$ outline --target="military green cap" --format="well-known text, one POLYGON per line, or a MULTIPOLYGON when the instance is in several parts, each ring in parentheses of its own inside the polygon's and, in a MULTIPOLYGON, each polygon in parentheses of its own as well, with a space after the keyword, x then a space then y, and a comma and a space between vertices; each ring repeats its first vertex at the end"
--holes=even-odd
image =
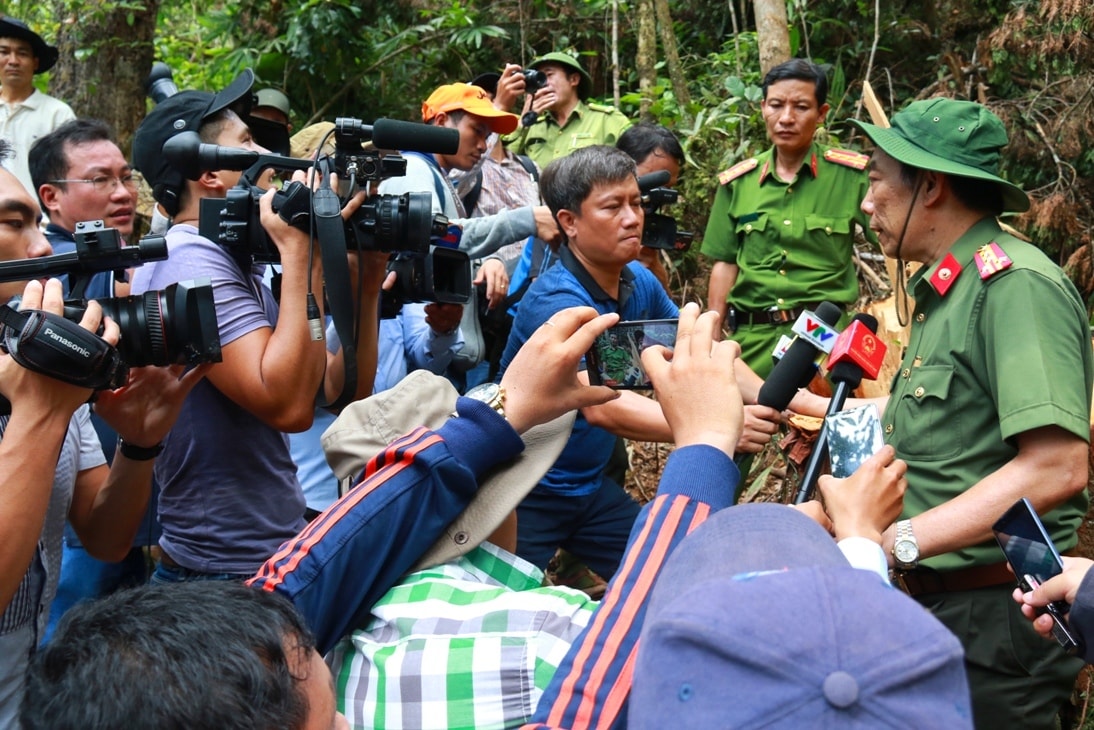
POLYGON ((972 102, 941 98, 913 102, 892 117, 890 129, 855 120, 851 120, 873 141, 876 146, 895 159, 912 167, 993 183, 1001 189, 1005 211, 1024 212, 1030 208, 1029 200, 1024 190, 998 176, 1001 149, 1008 143, 1008 137, 1002 121, 983 105, 972 102))
POLYGON ((562 52, 552 52, 535 59, 530 65, 531 68, 538 68, 539 65, 549 63, 556 63, 572 70, 580 74, 581 78, 578 87, 578 95, 580 99, 584 100, 590 95, 592 87, 592 81, 591 77, 574 57, 569 54, 562 52))

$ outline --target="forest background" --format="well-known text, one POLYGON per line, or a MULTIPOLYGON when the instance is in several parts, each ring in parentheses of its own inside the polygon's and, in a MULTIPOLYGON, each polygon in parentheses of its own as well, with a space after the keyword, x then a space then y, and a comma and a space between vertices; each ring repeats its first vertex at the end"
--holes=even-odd
MULTIPOLYGON (((984 102, 1006 121, 1011 141, 1003 162, 1003 174, 1033 194, 1033 209, 1010 222, 1067 269, 1094 312, 1094 4, 1086 0, 680 0, 496 0, 415 0, 393 3, 374 0, 98 0, 7 0, 3 12, 24 20, 61 48, 61 60, 51 72, 37 77, 41 88, 68 102, 79 115, 103 118, 114 126, 127 153, 132 134, 149 106, 143 86, 154 59, 168 63, 180 88, 219 89, 245 67, 254 68, 261 86, 281 87, 292 100, 294 128, 340 116, 419 120, 421 100, 435 87, 556 50, 575 51, 594 79, 594 95, 620 107, 628 116, 660 122, 680 135, 687 157, 676 214, 683 229, 702 234, 719 171, 767 147, 759 106, 762 71, 791 56, 806 57, 829 68, 831 108, 825 133, 832 144, 862 148, 846 119, 866 117, 860 99, 867 78, 890 115, 914 99, 942 95, 984 102)), ((698 259, 698 240, 689 253, 674 257, 675 287, 681 299, 705 299, 705 268, 698 259)), ((865 298, 883 296, 886 282, 863 278, 865 298)))

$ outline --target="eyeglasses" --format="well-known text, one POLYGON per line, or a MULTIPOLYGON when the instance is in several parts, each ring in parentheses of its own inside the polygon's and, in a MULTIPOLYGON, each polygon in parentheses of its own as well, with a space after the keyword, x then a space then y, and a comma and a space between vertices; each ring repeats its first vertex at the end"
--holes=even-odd
POLYGON ((83 183, 92 185, 97 193, 112 193, 119 184, 123 186, 130 192, 136 192, 138 188, 137 182, 133 174, 127 174, 120 177, 100 175, 90 179, 62 179, 46 181, 51 184, 83 183))

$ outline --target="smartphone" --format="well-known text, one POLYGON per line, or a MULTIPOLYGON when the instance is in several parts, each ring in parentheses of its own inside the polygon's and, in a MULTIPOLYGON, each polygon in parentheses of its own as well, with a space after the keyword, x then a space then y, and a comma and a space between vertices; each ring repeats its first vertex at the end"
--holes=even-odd
POLYGON ((649 346, 664 345, 671 350, 675 344, 678 319, 620 322, 597 337, 586 356, 586 362, 589 380, 592 385, 602 385, 617 389, 649 389, 653 387, 641 363, 641 352, 649 346))
POLYGON ((861 407, 845 410, 826 417, 827 437, 831 475, 840 478, 846 478, 856 471, 863 462, 878 452, 885 445, 878 407, 872 403, 861 407))
MULTIPOLYGON (((1062 559, 1043 524, 1027 498, 1021 498, 992 526, 995 536, 1023 591, 1030 591, 1063 571, 1062 559)), ((1077 652, 1080 647, 1067 625, 1065 617, 1071 606, 1063 601, 1056 601, 1046 606, 1043 612, 1049 613, 1054 620, 1053 634, 1060 645, 1071 653, 1077 652)))

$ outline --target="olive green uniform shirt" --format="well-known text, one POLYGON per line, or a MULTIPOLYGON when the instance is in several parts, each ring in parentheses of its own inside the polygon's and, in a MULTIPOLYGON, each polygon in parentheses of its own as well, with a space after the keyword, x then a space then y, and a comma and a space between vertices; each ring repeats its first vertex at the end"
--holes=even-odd
MULTIPOLYGON (((883 417, 885 439, 909 465, 903 517, 910 518, 952 499, 1017 456, 1016 435, 1053 424, 1088 441, 1094 361, 1084 304, 1072 283, 1040 250, 1003 232, 992 217, 977 223, 950 248, 950 256, 918 271, 908 282, 916 303, 909 344, 891 387, 891 396, 883 417), (982 246, 995 241, 1012 264, 982 280, 974 257, 982 246)), ((1085 492, 1041 517, 1060 551, 1076 545, 1076 530, 1086 512, 1087 498, 1085 492)), ((924 565, 943 571, 1002 562, 1002 555, 994 540, 921 561, 924 565)))
POLYGON ((631 125, 630 120, 614 107, 595 103, 588 104, 580 101, 561 128, 550 111, 542 113, 536 123, 528 127, 519 129, 507 138, 508 149, 517 154, 525 154, 543 168, 555 159, 565 156, 577 149, 598 144, 614 146, 622 132, 631 125))
MULTIPOLYGON (((869 185, 865 170, 867 156, 814 143, 793 181, 784 182, 775 175, 775 148, 742 162, 722 174, 701 246, 701 253, 715 260, 737 265, 740 273, 727 298, 729 305, 741 311, 787 310, 828 301, 845 306, 857 301, 859 289, 852 255, 856 222, 873 242, 875 238, 868 228, 869 217, 859 209, 869 185)), ((781 326, 765 325, 741 326, 734 337, 742 345, 742 358, 763 377, 771 370, 771 353, 782 334, 790 334, 792 322, 781 326)))

